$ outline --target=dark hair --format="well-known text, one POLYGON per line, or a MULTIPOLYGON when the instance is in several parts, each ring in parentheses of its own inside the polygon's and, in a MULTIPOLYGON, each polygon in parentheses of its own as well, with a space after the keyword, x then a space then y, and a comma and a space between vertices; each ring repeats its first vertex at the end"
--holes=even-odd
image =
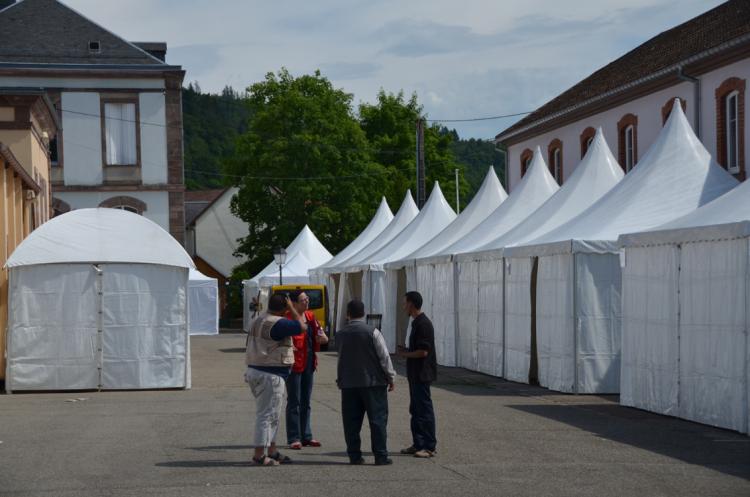
POLYGON ((365 310, 363 302, 359 300, 350 300, 347 305, 347 315, 352 319, 356 319, 364 317, 365 314, 365 310))
POLYGON ((411 303, 416 309, 421 310, 423 303, 423 299, 420 293, 415 291, 410 291, 405 294, 406 301, 411 303))
POLYGON ((297 303, 301 294, 305 292, 301 290, 294 290, 289 292, 288 293, 289 297, 292 302, 297 303))
POLYGON ((286 310, 286 294, 278 293, 274 293, 269 299, 268 306, 268 310, 272 312, 280 312, 286 310))

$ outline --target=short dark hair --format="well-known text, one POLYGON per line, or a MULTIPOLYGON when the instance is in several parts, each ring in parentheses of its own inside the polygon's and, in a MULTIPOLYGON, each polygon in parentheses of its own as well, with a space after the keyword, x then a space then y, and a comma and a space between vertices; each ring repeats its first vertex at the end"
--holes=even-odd
POLYGON ((301 290, 293 290, 288 293, 289 297, 292 302, 297 303, 301 294, 305 292, 301 290))
POLYGON ((364 317, 365 313, 365 308, 363 302, 355 299, 348 302, 347 307, 347 312, 348 316, 352 319, 356 319, 364 317))
POLYGON ((412 303, 416 309, 421 310, 423 303, 423 299, 420 293, 416 291, 410 291, 405 294, 406 301, 412 303))
POLYGON ((281 293, 274 293, 269 299, 268 306, 268 310, 272 312, 280 312, 286 310, 286 295, 281 293))

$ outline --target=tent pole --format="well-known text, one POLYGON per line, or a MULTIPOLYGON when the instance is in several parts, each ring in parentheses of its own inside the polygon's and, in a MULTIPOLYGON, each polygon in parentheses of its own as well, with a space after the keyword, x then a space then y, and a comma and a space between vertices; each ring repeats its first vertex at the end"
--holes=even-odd
POLYGON ((578 349, 578 325, 577 294, 578 287, 577 282, 577 255, 574 251, 572 254, 573 262, 572 269, 573 267, 573 327, 574 335, 573 339, 574 343, 574 387, 573 389, 575 394, 579 394, 578 365, 578 360, 579 356, 578 349))
POLYGON ((97 314, 97 352, 98 362, 97 366, 98 374, 98 390, 102 391, 103 353, 103 274, 103 270, 99 265, 95 264, 93 266, 96 272, 97 314))
MULTIPOLYGON (((503 256, 502 263, 502 294, 503 309, 502 318, 502 337, 503 341, 502 346, 502 377, 507 378, 506 356, 507 358, 506 350, 507 346, 506 339, 506 331, 507 321, 506 317, 507 311, 506 278, 506 267, 507 261, 503 256)), ((477 268, 480 281, 481 281, 481 275, 479 272, 480 267, 479 264, 477 268)))
POLYGON ((677 321, 676 325, 677 329, 677 392, 677 414, 679 417, 681 402, 681 282, 682 278, 681 273, 682 244, 677 244, 677 321))

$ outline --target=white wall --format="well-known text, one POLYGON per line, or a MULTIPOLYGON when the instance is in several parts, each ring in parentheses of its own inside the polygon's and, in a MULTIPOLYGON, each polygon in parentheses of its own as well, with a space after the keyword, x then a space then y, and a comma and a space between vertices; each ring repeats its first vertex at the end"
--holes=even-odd
POLYGON ((195 224, 195 253, 223 275, 229 278, 234 267, 245 260, 232 255, 238 246, 237 239, 246 237, 248 233, 248 227, 246 223, 232 214, 230 210, 231 197, 239 190, 232 188, 226 192, 208 209, 199 217, 195 224))
POLYGON ((62 92, 62 103, 64 184, 69 185, 97 185, 103 182, 101 138, 100 95, 95 92, 62 92))
MULTIPOLYGON (((618 158, 618 146, 617 123, 625 114, 632 113, 638 117, 637 138, 637 147, 638 159, 643 156, 648 148, 654 141, 662 127, 661 109, 668 99, 678 97, 685 99, 687 103, 686 116, 695 130, 695 95, 693 83, 683 82, 666 89, 650 94, 614 108, 567 125, 511 146, 508 150, 509 172, 509 187, 510 191, 521 180, 520 165, 520 155, 527 148, 534 150, 536 146, 540 146, 547 162, 547 149, 550 142, 556 138, 563 142, 563 159, 564 179, 569 177, 580 161, 580 134, 589 126, 596 128, 601 126, 608 144, 614 155, 618 158)), ((710 153, 716 157, 716 127, 715 90, 726 79, 732 76, 750 80, 750 59, 746 59, 700 76, 701 82, 701 139, 710 153)), ((750 168, 750 126, 746 118, 745 129, 745 169, 750 168)), ((750 103, 746 88, 746 116, 750 103)))
POLYGON ((167 134, 165 108, 165 97, 163 93, 139 93, 141 147, 141 159, 142 165, 141 176, 143 184, 166 184, 168 179, 167 172, 167 134))
POLYGON ((120 196, 127 196, 135 198, 146 203, 148 209, 142 214, 147 218, 156 223, 169 233, 169 201, 168 192, 162 191, 137 191, 135 192, 57 192, 53 193, 53 197, 57 198, 69 204, 72 210, 84 208, 96 208, 104 201, 110 198, 120 196))

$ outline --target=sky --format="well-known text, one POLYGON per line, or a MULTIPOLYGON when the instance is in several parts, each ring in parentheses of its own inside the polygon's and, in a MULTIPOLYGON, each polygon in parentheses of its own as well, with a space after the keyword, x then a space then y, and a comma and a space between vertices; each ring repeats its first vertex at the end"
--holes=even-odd
MULTIPOLYGON (((337 86, 354 95, 354 103, 374 101, 379 90, 416 92, 429 119, 462 119, 530 112, 595 71, 655 35, 722 3, 717 0, 350 0, 132 0, 62 0, 71 7, 130 41, 167 41, 167 63, 182 65, 187 72, 185 82, 197 81, 203 91, 219 92, 226 84, 241 90, 285 66, 295 76, 319 70, 337 86)), ((445 123, 465 138, 491 138, 520 118, 513 118, 461 123, 445 123)))

